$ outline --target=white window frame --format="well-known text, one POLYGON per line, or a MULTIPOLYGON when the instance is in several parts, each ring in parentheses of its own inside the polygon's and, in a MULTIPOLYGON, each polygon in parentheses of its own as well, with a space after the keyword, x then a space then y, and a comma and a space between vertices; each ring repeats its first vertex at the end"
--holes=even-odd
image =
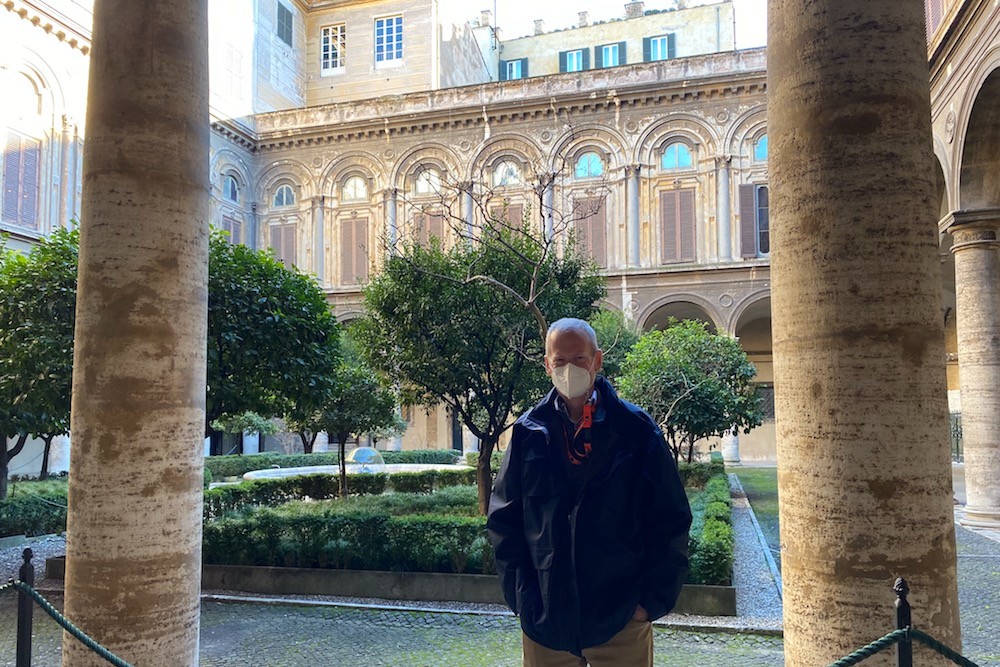
POLYGON ((223 197, 225 201, 236 204, 239 204, 240 190, 239 180, 231 173, 226 173, 223 178, 223 197), (235 197, 230 197, 229 189, 230 181, 232 183, 235 191, 235 197))
POLYGON ((515 60, 506 61, 505 65, 506 67, 506 80, 517 80, 523 78, 522 69, 522 60, 519 59, 515 60))
POLYGON ((393 67, 402 65, 404 57, 403 29, 404 25, 402 14, 393 14, 374 18, 373 26, 374 48, 374 62, 376 68, 393 67), (382 35, 378 35, 381 23, 382 35), (391 43, 389 40, 391 32, 391 43))
POLYGON ((320 66, 321 76, 327 76, 341 74, 345 71, 346 63, 346 23, 338 23, 321 27, 320 52, 320 66))
POLYGON ((566 51, 566 72, 579 72, 583 71, 583 49, 576 49, 578 50, 566 51))
POLYGON ((275 189, 274 195, 272 198, 272 206, 276 208, 285 208, 295 206, 297 199, 294 189, 289 183, 283 183, 275 189), (279 195, 281 195, 282 202, 278 204, 279 195), (283 192, 287 192, 287 195, 282 195, 283 192), (290 195, 291 201, 288 200, 290 195))
POLYGON ((510 160, 503 160, 497 163, 493 170, 493 187, 498 188, 513 187, 523 185, 520 167, 514 162, 510 160))
POLYGON ((414 187, 415 194, 420 195, 429 195, 441 193, 441 177, 440 172, 433 168, 427 168, 422 170, 416 175, 414 187))
POLYGON ((649 41, 650 61, 669 60, 669 35, 658 35, 660 36, 652 37, 649 41))
POLYGON ((618 66, 620 63, 619 44, 615 43, 613 44, 607 44, 602 46, 602 68, 618 66), (614 55, 613 60, 609 57, 612 53, 614 55))
POLYGON ((341 200, 344 202, 365 202, 369 200, 368 185, 366 179, 358 175, 354 175, 347 178, 344 182, 341 193, 341 200), (356 197, 349 187, 355 182, 360 182, 361 186, 361 195, 356 197))

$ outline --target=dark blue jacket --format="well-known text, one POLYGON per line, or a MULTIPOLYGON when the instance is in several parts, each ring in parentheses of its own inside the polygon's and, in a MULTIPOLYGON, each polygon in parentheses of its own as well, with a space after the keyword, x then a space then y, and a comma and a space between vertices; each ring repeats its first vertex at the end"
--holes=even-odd
POLYGON ((659 429, 644 411, 620 399, 607 381, 599 376, 595 385, 600 395, 593 441, 602 436, 607 452, 595 465, 599 466, 577 495, 567 475, 562 441, 549 434, 560 428, 554 390, 517 421, 490 499, 487 525, 505 598, 512 610, 520 616, 524 634, 541 645, 579 655, 583 649, 605 643, 626 626, 638 603, 655 619, 667 614, 674 606, 687 572, 687 547, 691 513, 676 467, 659 429))

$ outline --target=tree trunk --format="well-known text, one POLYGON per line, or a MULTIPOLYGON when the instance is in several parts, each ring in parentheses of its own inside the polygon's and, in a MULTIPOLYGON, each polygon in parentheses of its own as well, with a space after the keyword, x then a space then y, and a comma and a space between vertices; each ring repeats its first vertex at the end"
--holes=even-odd
MULTIPOLYGON (((208 234, 210 215, 207 0, 95 0, 82 179, 83 186, 73 376, 69 494, 66 548, 65 614, 98 642, 128 662, 149 667, 192 667, 199 662, 204 430, 205 425, 208 234)), ((62 664, 66 667, 106 667, 107 662, 67 633, 63 635, 62 664)))
POLYGON ((0 500, 3 500, 7 498, 8 490, 8 478, 9 456, 9 450, 7 449, 6 438, 4 438, 3 446, 0 450, 0 500))
POLYGON ((224 455, 223 446, 223 433, 220 432, 213 429, 209 432, 210 448, 210 455, 215 456, 224 455))
POLYGON ((346 461, 346 444, 349 434, 342 433, 337 435, 338 442, 340 478, 339 489, 339 498, 347 498, 347 484, 346 461))
POLYGON ((491 466, 491 460, 492 454, 496 447, 499 438, 495 437, 491 439, 481 438, 480 443, 480 450, 477 462, 477 481, 478 501, 480 513, 484 515, 487 513, 493 480, 491 466))
POLYGON ((315 442, 318 436, 318 432, 314 432, 310 433, 305 431, 298 432, 303 448, 304 454, 312 454, 314 449, 315 442))
POLYGON ((695 440, 694 436, 689 435, 687 439, 688 440, 687 463, 689 464, 693 463, 694 448, 695 440))
POLYGON ((44 443, 43 455, 39 477, 40 480, 46 480, 48 477, 48 470, 50 455, 50 450, 52 441, 55 436, 51 435, 43 437, 44 443))

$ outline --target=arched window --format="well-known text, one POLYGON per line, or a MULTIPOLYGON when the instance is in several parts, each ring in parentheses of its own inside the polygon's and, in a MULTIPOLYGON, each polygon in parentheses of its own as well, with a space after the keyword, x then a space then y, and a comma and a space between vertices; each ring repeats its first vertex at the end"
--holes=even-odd
POLYGON ((504 160, 497 164, 493 172, 493 187, 506 187, 520 184, 522 181, 519 167, 515 163, 504 160))
POLYGON ((363 178, 359 176, 352 176, 345 181, 342 190, 342 201, 362 201, 368 199, 368 189, 367 184, 363 178))
POLYGON ((604 172, 604 166, 603 162, 598 154, 594 152, 587 152, 580 156, 576 162, 575 171, 575 179, 581 179, 594 178, 602 176, 604 172))
POLYGON ((684 142, 673 142, 664 149, 661 161, 661 168, 664 170, 673 170, 690 169, 694 165, 690 148, 684 142))
POLYGON ((295 205, 295 195, 291 186, 287 184, 282 184, 276 191, 273 200, 273 207, 285 207, 295 205))
POLYGON ((765 162, 768 158, 768 139, 766 134, 764 134, 754 143, 753 158, 754 162, 765 162))
POLYGON ((435 194, 440 192, 441 188, 441 178, 439 173, 433 169, 427 168, 419 172, 416 178, 415 188, 416 194, 435 194))
POLYGON ((223 189, 223 195, 226 200, 233 203, 239 203, 239 185, 236 178, 231 173, 224 176, 223 189))

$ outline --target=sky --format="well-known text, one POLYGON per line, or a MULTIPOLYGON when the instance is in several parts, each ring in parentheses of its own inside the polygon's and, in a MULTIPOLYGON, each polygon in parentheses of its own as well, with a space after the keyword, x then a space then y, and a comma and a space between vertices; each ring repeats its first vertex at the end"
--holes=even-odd
MULTIPOLYGON (((577 25, 579 11, 588 11, 590 22, 624 17, 625 0, 537 0, 479 0, 482 9, 492 9, 495 2, 496 23, 502 30, 502 40, 533 34, 535 19, 544 19, 546 31, 577 25)), ((739 49, 766 45, 766 0, 733 0, 736 17, 736 45, 739 49)), ((674 0, 645 0, 645 9, 667 9, 675 6, 674 0)), ((713 4, 719 0, 688 0, 688 6, 713 4)))

